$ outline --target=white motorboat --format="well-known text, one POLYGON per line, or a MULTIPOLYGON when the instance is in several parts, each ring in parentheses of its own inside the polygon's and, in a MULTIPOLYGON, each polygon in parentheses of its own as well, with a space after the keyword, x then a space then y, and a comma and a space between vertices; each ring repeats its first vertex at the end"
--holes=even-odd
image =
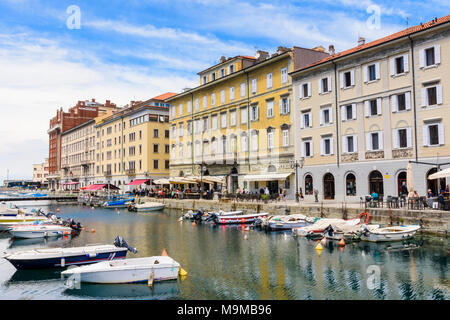
POLYGON ((331 225, 339 226, 346 225, 348 226, 357 225, 360 223, 360 219, 353 219, 349 220, 339 219, 332 219, 324 218, 326 219, 321 219, 317 221, 311 225, 303 227, 293 229, 293 234, 300 237, 315 236, 321 236, 325 229, 331 225))
POLYGON ((80 267, 70 268, 61 274, 67 277, 71 277, 82 282, 111 284, 145 282, 150 281, 159 281, 177 279, 180 271, 180 264, 168 256, 152 256, 154 257, 137 258, 102 262, 80 267))
POLYGON ((138 204, 131 204, 129 207, 129 211, 143 212, 160 211, 164 209, 165 208, 165 204, 160 203, 156 202, 144 202, 146 203, 138 204))
POLYGON ((48 217, 40 215, 29 215, 19 214, 15 216, 0 216, 0 224, 5 223, 25 222, 31 223, 35 221, 47 221, 48 217))
MULTIPOLYGON (((361 232, 361 225, 357 224, 356 225, 348 224, 330 224, 323 232, 323 234, 327 240, 340 240, 343 238, 347 241, 359 239, 361 232)), ((381 227, 377 224, 371 224, 366 227, 371 231, 381 227)))
POLYGON ((261 226, 262 228, 266 228, 268 230, 290 230, 296 228, 307 226, 313 224, 317 218, 312 217, 308 217, 302 214, 293 214, 291 215, 278 215, 270 217, 262 221, 261 226))
POLYGON ((72 231, 72 228, 58 225, 26 225, 22 226, 13 226, 9 231, 14 237, 19 238, 25 238, 27 239, 34 238, 53 237, 57 236, 70 235, 72 231))
POLYGON ((361 240, 364 241, 375 242, 379 242, 400 241, 409 239, 413 237, 421 227, 419 225, 397 226, 378 228, 374 230, 370 230, 366 225, 361 225, 361 240))
POLYGON ((29 222, 22 222, 24 221, 18 222, 4 222, 0 223, 0 232, 4 231, 8 231, 12 228, 16 226, 27 226, 35 224, 38 222, 44 224, 54 224, 54 221, 50 219, 46 219, 48 220, 41 220, 29 222))

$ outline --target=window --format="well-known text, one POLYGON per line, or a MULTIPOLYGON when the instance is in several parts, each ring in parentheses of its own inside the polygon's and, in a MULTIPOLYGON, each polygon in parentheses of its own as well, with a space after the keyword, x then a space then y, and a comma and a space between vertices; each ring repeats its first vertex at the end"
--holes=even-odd
POLYGON ((323 108, 321 109, 320 118, 320 125, 325 125, 330 124, 334 121, 332 121, 332 116, 331 107, 326 107, 328 108, 323 108))
POLYGON ((411 146, 411 129, 409 128, 404 128, 400 129, 394 129, 393 132, 393 146, 395 149, 400 148, 407 148, 411 146))
POLYGON ((435 63, 435 53, 434 46, 433 48, 429 48, 425 50, 426 64, 426 66, 434 65, 435 63))
POLYGON ((287 83, 288 79, 288 72, 287 68, 283 68, 282 70, 281 68, 281 84, 283 84, 287 83))
POLYGON ((200 123, 200 119, 195 119, 194 124, 194 131, 195 133, 199 133, 201 132, 200 123))
POLYGON ((135 154, 135 147, 133 146, 134 147, 129 147, 129 156, 134 156, 135 154))
POLYGON ((268 130, 267 137, 267 143, 268 149, 274 149, 274 131, 272 128, 269 132, 268 130))
POLYGON ((227 152, 227 141, 226 137, 223 137, 222 140, 222 154, 226 154, 227 152))
POLYGON ((211 78, 211 82, 212 81, 216 80, 216 75, 214 71, 211 75, 210 80, 211 78))
POLYGON ((180 122, 179 125, 179 136, 182 137, 184 132, 183 126, 183 122, 180 122))
POLYGON ((437 86, 427 87, 422 89, 422 106, 433 106, 442 104, 442 85, 435 85, 437 86))
POLYGON ((159 151, 159 145, 157 144, 153 144, 153 153, 158 153, 159 151))
POLYGON ((305 157, 312 157, 313 155, 313 148, 312 141, 311 139, 307 139, 302 141, 302 156, 305 157))
POLYGON ((319 80, 319 94, 328 93, 326 92, 331 92, 331 77, 326 77, 328 78, 323 78, 319 80))
POLYGON ((206 132, 208 129, 208 117, 204 117, 203 120, 203 132, 206 132))
POLYGON ((395 60, 395 68, 396 74, 401 74, 405 72, 404 59, 404 58, 402 55, 401 57, 397 57, 395 60))
POLYGON ((322 138, 321 143, 321 155, 332 155, 333 153, 333 138, 329 137, 324 137, 326 138, 322 138))
POLYGON ((252 94, 256 94, 257 92, 257 79, 253 79, 252 78, 251 83, 252 94))
POLYGON ((383 149, 382 136, 382 132, 378 131, 379 132, 370 132, 366 134, 366 145, 367 151, 378 151, 383 149))
POLYGON ((165 152, 166 154, 170 153, 170 149, 169 145, 166 144, 165 147, 165 152))
POLYGON ((377 99, 369 100, 365 101, 365 107, 366 117, 381 115, 381 98, 379 98, 377 99))
POLYGON ((247 152, 248 143, 247 139, 247 135, 245 134, 241 136, 241 148, 242 152, 247 152))
POLYGON ((245 83, 241 83, 240 88, 240 95, 241 97, 245 97, 246 95, 246 91, 245 93, 246 88, 246 84, 245 83))
POLYGON ((356 120, 356 104, 350 104, 341 107, 342 115, 342 121, 356 120))
POLYGON ((187 104, 187 113, 191 113, 192 111, 192 106, 191 101, 188 101, 187 104))
POLYGON ((207 96, 204 96, 203 99, 203 109, 207 109, 207 96))
MULTIPOLYGON (((176 157, 176 149, 175 145, 172 145, 172 154, 171 152, 172 159, 175 159, 176 157)), ((179 158, 182 159, 182 157, 179 158)))
POLYGON ((423 128, 423 140, 424 146, 435 146, 444 145, 444 130, 443 126, 441 122, 437 123, 434 123, 426 125, 423 128))
POLYGON ((377 64, 374 64, 367 66, 366 71, 365 78, 365 82, 372 81, 379 79, 379 63, 375 63, 377 64))
POLYGON ((283 115, 288 114, 290 113, 289 98, 290 97, 282 97, 280 101, 280 114, 283 115))
POLYGON ((303 112, 301 116, 301 129, 312 127, 312 112, 303 112))
POLYGON ((183 105, 181 104, 179 104, 179 116, 181 116, 183 112, 183 105))
POLYGON ((272 88, 273 84, 273 75, 272 73, 268 73, 267 75, 266 73, 266 85, 267 89, 272 88))
POLYGON ((211 105, 214 106, 216 105, 216 95, 217 94, 213 93, 211 95, 211 105))
POLYGON ((247 108, 241 108, 241 124, 246 124, 247 122, 247 108))
POLYGON ((307 175, 305 178, 305 195, 313 195, 313 179, 311 175, 307 175))
POLYGON ((354 85, 354 70, 349 70, 351 71, 344 72, 340 74, 341 76, 341 88, 348 88, 354 85))
POLYGON ((230 113, 230 126, 236 126, 236 110, 231 110, 230 113))
POLYGON ((235 89, 234 87, 230 87, 230 93, 229 91, 230 100, 234 100, 235 98, 235 89))
POLYGON ((234 71, 234 65, 230 65, 229 68, 229 74, 233 73, 234 71))
POLYGON ((220 70, 220 77, 225 77, 225 69, 224 68, 220 70))
POLYGON ((199 110, 199 100, 197 97, 194 102, 195 108, 195 112, 198 112, 199 110))
POLYGON ((203 84, 207 83, 207 76, 203 76, 203 84))
POLYGON ((170 136, 169 130, 165 130, 165 138, 169 138, 170 136))
POLYGON ((350 173, 349 173, 346 178, 346 195, 349 196, 356 196, 356 178, 354 174, 350 173))
POLYGON ((311 96, 311 87, 310 83, 305 83, 301 85, 300 90, 300 98, 307 98, 311 96))
POLYGON ((343 152, 346 153, 353 153, 357 151, 357 136, 355 135, 346 135, 348 136, 343 136, 343 152))
POLYGON ((258 134, 257 132, 253 132, 251 137, 252 139, 252 151, 258 151, 258 134))
POLYGON ((225 103, 225 90, 221 90, 220 95, 220 103, 223 104, 225 103))
POLYGON ((251 109, 250 116, 250 120, 253 121, 257 121, 259 117, 259 112, 258 105, 254 105, 250 107, 251 109))
POLYGON ((274 115, 274 100, 269 100, 271 101, 266 101, 267 109, 267 118, 272 118, 274 115))
POLYGON ((440 45, 436 45, 431 47, 430 47, 420 50, 420 57, 419 55, 420 61, 420 68, 428 67, 433 66, 440 64, 440 45))
POLYGON ((221 128, 226 128, 227 126, 227 113, 221 113, 221 128))
POLYGON ((213 115, 211 119, 212 119, 212 128, 213 130, 217 130, 217 115, 213 115))
POLYGON ((283 131, 282 129, 282 146, 284 147, 288 147, 289 145, 289 131, 288 129, 284 129, 283 131))
POLYGON ((169 169, 170 167, 170 161, 169 160, 165 160, 165 169, 169 169))
POLYGON ((159 167, 159 162, 156 158, 154 161, 153 159, 153 167, 154 169, 158 169, 159 167))

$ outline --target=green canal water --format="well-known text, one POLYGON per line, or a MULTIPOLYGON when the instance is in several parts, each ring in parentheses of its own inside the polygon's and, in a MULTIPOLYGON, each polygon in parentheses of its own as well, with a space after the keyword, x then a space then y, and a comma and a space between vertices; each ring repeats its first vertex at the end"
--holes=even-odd
POLYGON ((448 240, 444 238, 418 235, 407 243, 373 244, 364 242, 349 244, 344 248, 339 248, 337 243, 328 242, 320 254, 315 250, 316 242, 301 238, 295 238, 288 232, 269 233, 251 229, 247 232, 243 226, 215 226, 208 224, 193 225, 190 221, 178 222, 181 212, 169 210, 159 213, 131 213, 125 210, 113 210, 73 206, 61 206, 60 216, 80 221, 87 229, 74 238, 62 238, 47 240, 11 240, 8 234, 0 234, 0 252, 45 247, 60 247, 81 246, 97 243, 112 243, 115 236, 120 235, 131 245, 139 249, 137 254, 128 253, 128 258, 158 255, 165 249, 188 273, 187 277, 175 281, 156 283, 152 289, 145 284, 119 285, 104 285, 82 284, 80 289, 71 289, 65 286, 58 270, 16 271, 5 259, 0 259, 0 299, 201 299, 222 300, 263 299, 299 300, 310 299, 361 299, 368 300, 391 299, 418 299, 422 300, 449 299, 450 291, 447 263, 448 240))

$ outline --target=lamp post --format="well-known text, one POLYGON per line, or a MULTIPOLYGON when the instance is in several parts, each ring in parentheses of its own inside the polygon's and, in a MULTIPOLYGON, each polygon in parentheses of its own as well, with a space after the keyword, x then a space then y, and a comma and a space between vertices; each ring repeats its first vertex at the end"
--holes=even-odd
POLYGON ((292 169, 296 168, 295 169, 296 188, 296 193, 295 195, 297 204, 299 201, 299 196, 298 177, 298 168, 299 166, 302 170, 304 163, 304 157, 301 157, 299 161, 295 160, 291 160, 290 163, 292 169))
POLYGON ((201 164, 200 170, 201 172, 201 177, 200 194, 200 199, 203 199, 203 183, 202 178, 203 180, 203 174, 206 170, 207 169, 205 165, 201 164))

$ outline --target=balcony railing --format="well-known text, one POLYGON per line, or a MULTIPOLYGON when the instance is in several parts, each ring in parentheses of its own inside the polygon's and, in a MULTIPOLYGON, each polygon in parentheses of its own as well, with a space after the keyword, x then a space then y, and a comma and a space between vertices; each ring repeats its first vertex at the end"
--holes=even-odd
POLYGON ((110 171, 105 171, 104 174, 105 177, 111 177, 112 176, 112 172, 110 171))
POLYGON ((136 170, 134 169, 127 169, 129 170, 125 170, 126 174, 129 176, 135 176, 136 174, 136 170))

